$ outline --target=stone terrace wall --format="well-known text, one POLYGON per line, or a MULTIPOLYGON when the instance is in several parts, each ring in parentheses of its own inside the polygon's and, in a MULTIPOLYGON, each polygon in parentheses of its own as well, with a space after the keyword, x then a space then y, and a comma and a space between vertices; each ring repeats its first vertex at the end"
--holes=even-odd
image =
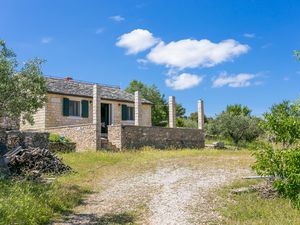
POLYGON ((96 125, 92 124, 83 124, 81 125, 75 125, 63 126, 59 127, 47 128, 47 131, 51 133, 56 133, 60 135, 68 138, 72 140, 71 141, 76 143, 76 151, 96 150, 96 125))
POLYGON ((5 152, 16 147, 21 146, 24 148, 32 147, 37 148, 35 147, 44 148, 48 148, 49 142, 49 133, 45 132, 24 132, 16 130, 12 131, 10 131, 0 130, 0 154, 5 152))
POLYGON ((133 149, 140 148, 145 146, 149 146, 160 149, 173 148, 203 148, 205 145, 204 140, 204 136, 203 131, 198 129, 178 128, 147 127, 139 126, 121 125, 109 126, 109 133, 108 140, 113 144, 120 149, 133 149))

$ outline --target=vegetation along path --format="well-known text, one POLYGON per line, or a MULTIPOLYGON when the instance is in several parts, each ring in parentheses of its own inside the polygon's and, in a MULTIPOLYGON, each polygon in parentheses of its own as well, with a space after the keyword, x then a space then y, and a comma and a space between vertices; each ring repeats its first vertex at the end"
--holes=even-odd
POLYGON ((143 156, 131 156, 136 158, 133 160, 129 155, 127 161, 122 163, 117 163, 113 166, 102 167, 106 174, 98 179, 93 179, 95 187, 95 192, 87 197, 82 205, 78 207, 72 215, 67 217, 63 222, 58 222, 55 224, 174 224, 203 224, 216 223, 222 219, 215 209, 219 206, 217 194, 215 192, 216 189, 233 181, 251 173, 249 166, 251 159, 247 153, 242 152, 237 154, 232 152, 202 151, 183 151, 178 154, 175 151, 160 153, 156 157, 152 151, 148 153, 139 153, 143 156))

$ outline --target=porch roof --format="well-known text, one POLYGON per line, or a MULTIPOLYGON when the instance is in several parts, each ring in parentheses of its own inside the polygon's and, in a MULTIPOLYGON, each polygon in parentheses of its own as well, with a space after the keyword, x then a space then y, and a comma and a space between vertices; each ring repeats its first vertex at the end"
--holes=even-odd
MULTIPOLYGON (((68 80, 61 78, 45 77, 47 82, 48 92, 53 93, 68 95, 80 96, 87 97, 92 97, 93 95, 93 83, 83 82, 84 81, 68 80)), ((128 102, 134 102, 134 95, 126 92, 127 91, 122 90, 118 87, 114 87, 110 86, 98 85, 101 86, 101 98, 109 100, 123 101, 128 102)), ((146 99, 142 99, 142 103, 147 104, 154 104, 146 99)))

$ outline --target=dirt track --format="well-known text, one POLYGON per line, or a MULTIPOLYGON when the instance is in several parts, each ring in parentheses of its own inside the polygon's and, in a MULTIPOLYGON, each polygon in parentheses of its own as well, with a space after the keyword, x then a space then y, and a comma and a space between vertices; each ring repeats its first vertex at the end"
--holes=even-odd
MULTIPOLYGON (((200 224, 217 224, 220 219, 220 215, 214 210, 218 205, 218 200, 215 190, 221 186, 227 184, 240 177, 251 173, 248 168, 236 168, 219 165, 220 160, 211 163, 195 165, 183 164, 177 160, 158 163, 157 167, 146 171, 135 173, 124 173, 115 177, 110 177, 98 183, 103 187, 102 190, 87 197, 82 205, 76 209, 76 213, 66 218, 65 222, 55 224, 147 224, 151 225, 200 224)), ((238 159, 232 158, 225 159, 224 164, 230 165, 230 161, 238 159)))

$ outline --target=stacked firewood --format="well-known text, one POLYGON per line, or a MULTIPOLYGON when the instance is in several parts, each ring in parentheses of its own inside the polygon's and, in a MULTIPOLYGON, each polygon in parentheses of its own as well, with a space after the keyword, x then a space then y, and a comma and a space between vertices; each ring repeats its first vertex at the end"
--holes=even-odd
POLYGON ((57 175, 69 172, 71 171, 71 168, 63 163, 58 157, 47 149, 29 147, 25 149, 18 147, 8 152, 4 156, 4 160, 11 175, 17 176, 36 177, 40 177, 45 174, 53 174, 57 175))

